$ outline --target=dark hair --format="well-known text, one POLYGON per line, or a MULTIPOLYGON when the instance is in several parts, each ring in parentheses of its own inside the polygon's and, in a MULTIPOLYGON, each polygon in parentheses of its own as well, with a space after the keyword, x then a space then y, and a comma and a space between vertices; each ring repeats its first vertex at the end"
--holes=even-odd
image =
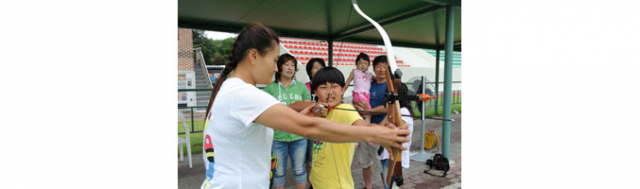
POLYGON ((346 86, 345 85, 345 81, 344 76, 341 71, 340 72, 337 68, 331 67, 327 67, 320 69, 313 78, 311 84, 312 84, 311 88, 313 92, 314 91, 315 91, 319 85, 328 83, 326 82, 333 83, 337 83, 342 87, 346 86))
POLYGON ((227 79, 227 77, 237 66, 239 62, 243 60, 247 53, 251 49, 256 49, 260 55, 264 55, 274 47, 273 42, 279 43, 279 38, 275 31, 259 23, 253 23, 240 31, 233 44, 231 54, 220 77, 216 82, 211 95, 205 116, 206 119, 223 82, 227 79))
POLYGON ((360 52, 360 53, 357 57, 355 61, 356 65, 357 63, 360 59, 364 59, 365 61, 370 62, 370 59, 368 55, 362 52, 360 52))
POLYGON ((323 59, 319 58, 313 58, 308 61, 306 67, 306 71, 310 81, 312 80, 312 78, 311 71, 315 62, 319 62, 323 68, 326 67, 325 62, 323 59))
MULTIPOLYGON (((413 109, 411 103, 411 101, 407 100, 399 100, 400 107, 406 107, 409 111, 411 115, 412 117, 413 115, 413 109)), ((400 96, 404 96, 408 95, 408 90, 409 92, 407 85, 401 82, 398 88, 398 95, 400 96)))
POLYGON ((374 68, 377 64, 381 63, 385 62, 383 63, 388 63, 387 57, 386 55, 382 55, 380 56, 376 56, 378 57, 374 58, 373 63, 374 68))
POLYGON ((287 53, 284 54, 280 55, 280 56, 277 61, 278 72, 275 73, 275 81, 279 82, 280 80, 282 70, 283 71, 282 67, 284 64, 285 63, 293 59, 295 70, 296 73, 298 71, 297 64, 297 59, 291 55, 287 53))

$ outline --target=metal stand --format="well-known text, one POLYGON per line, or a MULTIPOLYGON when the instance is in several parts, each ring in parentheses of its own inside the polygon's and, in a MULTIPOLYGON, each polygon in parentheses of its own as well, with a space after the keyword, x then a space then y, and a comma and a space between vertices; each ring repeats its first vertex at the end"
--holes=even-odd
MULTIPOLYGON (((421 137, 421 146, 420 151, 416 152, 410 152, 410 159, 414 161, 421 162, 426 162, 426 160, 431 158, 434 154, 432 153, 426 152, 424 149, 424 139, 426 123, 425 120, 425 110, 426 102, 423 102, 422 105, 421 121, 422 123, 420 139, 421 137)), ((426 89, 425 76, 421 76, 422 86, 422 92, 424 95, 426 89)))
MULTIPOLYGON (((425 113, 426 102, 422 102, 422 113, 421 117, 422 121, 421 136, 421 146, 420 151, 418 151, 410 152, 410 160, 425 163, 429 159, 431 159, 434 155, 434 153, 428 152, 426 152, 424 146, 425 138, 424 138, 426 126, 425 117, 425 113)), ((422 93, 425 93, 426 83, 426 81, 425 76, 422 76, 422 93)), ((449 158, 449 161, 450 167, 453 167, 456 163, 453 159, 449 158)), ((437 146, 438 150, 440 150, 439 146, 438 148, 437 146)))

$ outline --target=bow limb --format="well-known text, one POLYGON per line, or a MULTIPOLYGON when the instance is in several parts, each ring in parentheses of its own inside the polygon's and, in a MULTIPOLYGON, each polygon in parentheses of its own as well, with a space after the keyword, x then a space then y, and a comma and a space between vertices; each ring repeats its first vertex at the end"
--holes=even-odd
MULTIPOLYGON (((399 84, 399 81, 392 80, 391 74, 396 72, 397 67, 396 62, 391 42, 387 33, 379 24, 362 12, 357 4, 356 0, 352 0, 352 4, 354 8, 358 13, 372 24, 377 29, 381 36, 384 42, 387 55, 387 59, 389 66, 389 68, 385 77, 387 82, 387 91, 393 91, 394 95, 397 95, 397 87, 393 86, 397 83, 399 84)), ((389 151, 390 159, 389 167, 386 180, 387 185, 390 186, 391 184, 391 177, 394 176, 399 176, 398 172, 395 171, 396 164, 400 164, 401 156, 401 150, 396 148, 391 148, 390 153, 389 151), (394 175, 394 171, 397 174, 394 175)), ((397 126, 400 126, 404 124, 401 118, 400 113, 400 108, 399 104, 397 100, 387 106, 388 110, 388 115, 389 121, 397 126)))
POLYGON ((395 57, 393 55, 393 50, 391 42, 388 35, 384 29, 376 22, 372 19, 362 12, 357 4, 356 0, 352 0, 352 3, 354 8, 358 13, 372 24, 379 32, 384 42, 388 60, 389 66, 391 67, 391 71, 395 72, 397 68, 395 57))

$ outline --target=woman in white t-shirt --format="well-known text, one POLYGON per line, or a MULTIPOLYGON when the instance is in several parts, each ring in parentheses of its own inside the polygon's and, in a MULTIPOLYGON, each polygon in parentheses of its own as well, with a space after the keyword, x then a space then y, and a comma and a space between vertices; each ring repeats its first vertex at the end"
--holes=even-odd
POLYGON ((386 146, 404 149, 401 143, 409 141, 406 135, 410 134, 406 124, 396 129, 393 124, 388 124, 383 127, 362 127, 345 125, 321 118, 310 117, 312 113, 318 106, 309 106, 299 113, 280 103, 272 96, 255 87, 256 84, 270 84, 274 74, 277 70, 276 63, 280 51, 278 36, 273 30, 255 22, 242 30, 238 35, 234 43, 229 61, 214 88, 207 112, 204 133, 204 161, 207 172, 202 188, 269 188, 270 155, 273 133, 273 129, 279 130, 310 138, 333 142, 357 142, 361 141, 372 142, 386 146), (215 147, 215 161, 212 155, 215 147))

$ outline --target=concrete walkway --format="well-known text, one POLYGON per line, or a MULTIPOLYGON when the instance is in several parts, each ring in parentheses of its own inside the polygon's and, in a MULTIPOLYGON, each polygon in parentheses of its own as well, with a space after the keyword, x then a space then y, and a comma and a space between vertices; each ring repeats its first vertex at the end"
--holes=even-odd
MULTIPOLYGON (((461 121, 462 123, 461 114, 452 114, 452 118, 455 120, 451 125, 451 138, 450 151, 451 159, 455 161, 455 165, 448 171, 446 177, 434 176, 422 173, 429 167, 423 162, 411 161, 410 167, 404 174, 404 185, 399 188, 415 188, 419 189, 440 188, 452 189, 461 188, 461 121)), ((179 162, 178 173, 178 178, 179 188, 199 188, 205 177, 205 170, 202 159, 202 154, 193 154, 193 168, 189 169, 187 160, 179 162)), ((414 121, 414 130, 412 140, 411 151, 415 152, 419 151, 421 138, 420 134, 421 130, 421 121, 414 121)), ((356 189, 364 188, 364 183, 362 171, 357 165, 357 163, 352 163, 352 175, 356 189)), ((426 120, 426 130, 430 129, 434 129, 436 134, 440 136, 442 132, 442 121, 432 120, 426 120)), ((285 189, 295 189, 295 185, 290 163, 288 163, 287 173, 285 177, 286 181, 285 189)), ((373 188, 383 188, 379 169, 374 169, 373 178, 373 188)), ((441 175, 443 171, 431 170, 430 172, 437 175, 441 175)), ((379 161, 377 166, 379 168, 379 161)))

